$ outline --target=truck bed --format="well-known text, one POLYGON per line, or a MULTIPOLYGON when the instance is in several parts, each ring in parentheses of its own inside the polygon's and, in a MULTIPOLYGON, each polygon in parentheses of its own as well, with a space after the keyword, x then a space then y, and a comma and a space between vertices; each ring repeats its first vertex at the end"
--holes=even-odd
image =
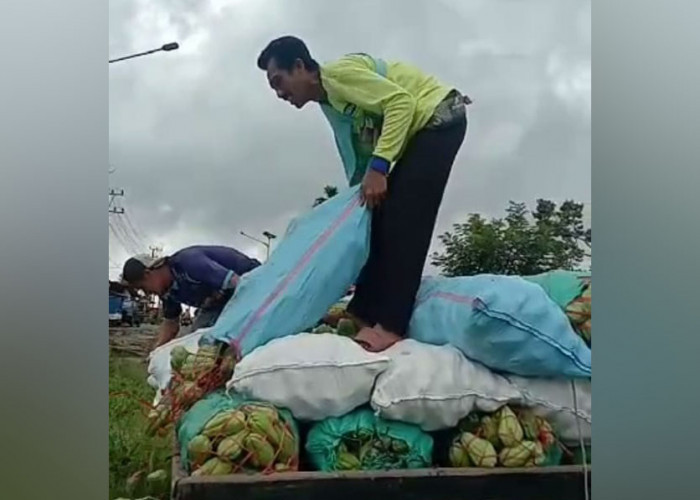
MULTIPOLYGON (((584 468, 580 466, 564 466, 541 468, 510 469, 442 468, 372 472, 355 471, 338 473, 306 472, 277 473, 266 475, 236 475, 194 478, 185 476, 177 455, 173 460, 173 500, 391 500, 395 499, 410 500, 585 500, 584 487, 584 468)), ((589 465, 586 479, 590 487, 591 471, 589 465)))

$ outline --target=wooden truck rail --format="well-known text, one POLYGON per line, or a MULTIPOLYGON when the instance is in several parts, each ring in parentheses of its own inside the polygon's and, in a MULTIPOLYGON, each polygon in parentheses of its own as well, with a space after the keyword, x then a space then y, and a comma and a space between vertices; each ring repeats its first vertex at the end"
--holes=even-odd
MULTIPOLYGON (((331 473, 315 472, 296 472, 249 475, 236 475, 205 477, 189 477, 184 474, 178 455, 173 460, 173 500, 391 500, 395 499, 406 500, 585 500, 584 477, 584 466, 566 466, 514 469, 442 468, 384 471, 358 471, 331 473)), ((591 469, 588 465, 586 477, 590 490, 591 469)))

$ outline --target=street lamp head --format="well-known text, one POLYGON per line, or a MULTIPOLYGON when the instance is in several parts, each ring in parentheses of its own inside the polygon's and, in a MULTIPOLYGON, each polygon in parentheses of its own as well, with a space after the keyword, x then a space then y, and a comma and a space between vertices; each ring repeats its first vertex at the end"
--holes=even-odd
POLYGON ((179 44, 176 42, 170 42, 172 43, 168 43, 162 46, 162 50, 165 51, 171 51, 176 50, 179 48, 179 44))
POLYGON ((267 231, 264 231, 263 234, 266 238, 271 239, 275 239, 276 237, 277 236, 267 231))

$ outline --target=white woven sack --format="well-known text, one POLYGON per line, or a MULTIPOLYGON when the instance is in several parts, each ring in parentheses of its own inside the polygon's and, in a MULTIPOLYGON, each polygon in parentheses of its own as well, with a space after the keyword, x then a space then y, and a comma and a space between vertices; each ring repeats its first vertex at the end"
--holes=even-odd
POLYGON ((497 375, 482 365, 468 359, 458 350, 450 346, 435 346, 408 339, 397 343, 384 353, 392 359, 389 368, 379 376, 372 396, 371 405, 383 418, 416 424, 426 431, 431 431, 455 427, 461 419, 473 411, 492 412, 520 396, 504 377, 497 375))
POLYGON ((198 349, 198 345, 200 337, 209 329, 203 328, 192 333, 176 338, 169 342, 153 350, 149 355, 148 377, 147 381, 156 391, 156 396, 154 401, 154 405, 158 403, 164 390, 168 387, 172 375, 172 371, 170 361, 170 356, 172 349, 178 346, 182 346, 192 353, 196 353, 198 349))
POLYGON ((572 381, 562 380, 535 379, 512 376, 507 376, 508 380, 520 391, 521 397, 518 403, 524 406, 533 408, 534 412, 549 421, 561 441, 567 444, 576 445, 582 440, 589 445, 591 441, 591 382, 584 380, 575 381, 572 388, 572 381), (574 400, 574 386, 576 396, 574 400))
POLYGON ((351 339, 333 334, 300 334, 276 339, 256 349, 245 357, 236 365, 232 378, 226 387, 250 398, 266 401, 277 406, 287 408, 297 419, 315 421, 343 415, 368 402, 377 376, 388 367, 389 361, 387 356, 368 352, 351 339))

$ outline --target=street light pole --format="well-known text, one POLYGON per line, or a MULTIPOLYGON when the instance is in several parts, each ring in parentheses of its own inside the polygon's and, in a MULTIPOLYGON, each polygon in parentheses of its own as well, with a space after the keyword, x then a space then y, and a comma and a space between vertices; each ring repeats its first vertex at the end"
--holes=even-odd
POLYGON ((242 231, 241 230, 240 234, 246 237, 263 245, 266 249, 266 260, 269 259, 270 250, 271 244, 271 240, 276 238, 276 235, 265 230, 262 234, 267 240, 267 242, 253 236, 249 235, 242 231))
POLYGON ((179 44, 176 42, 172 42, 163 45, 162 47, 143 52, 130 55, 114 59, 109 60, 109 64, 122 61, 151 54, 162 51, 171 51, 179 49, 179 44))

